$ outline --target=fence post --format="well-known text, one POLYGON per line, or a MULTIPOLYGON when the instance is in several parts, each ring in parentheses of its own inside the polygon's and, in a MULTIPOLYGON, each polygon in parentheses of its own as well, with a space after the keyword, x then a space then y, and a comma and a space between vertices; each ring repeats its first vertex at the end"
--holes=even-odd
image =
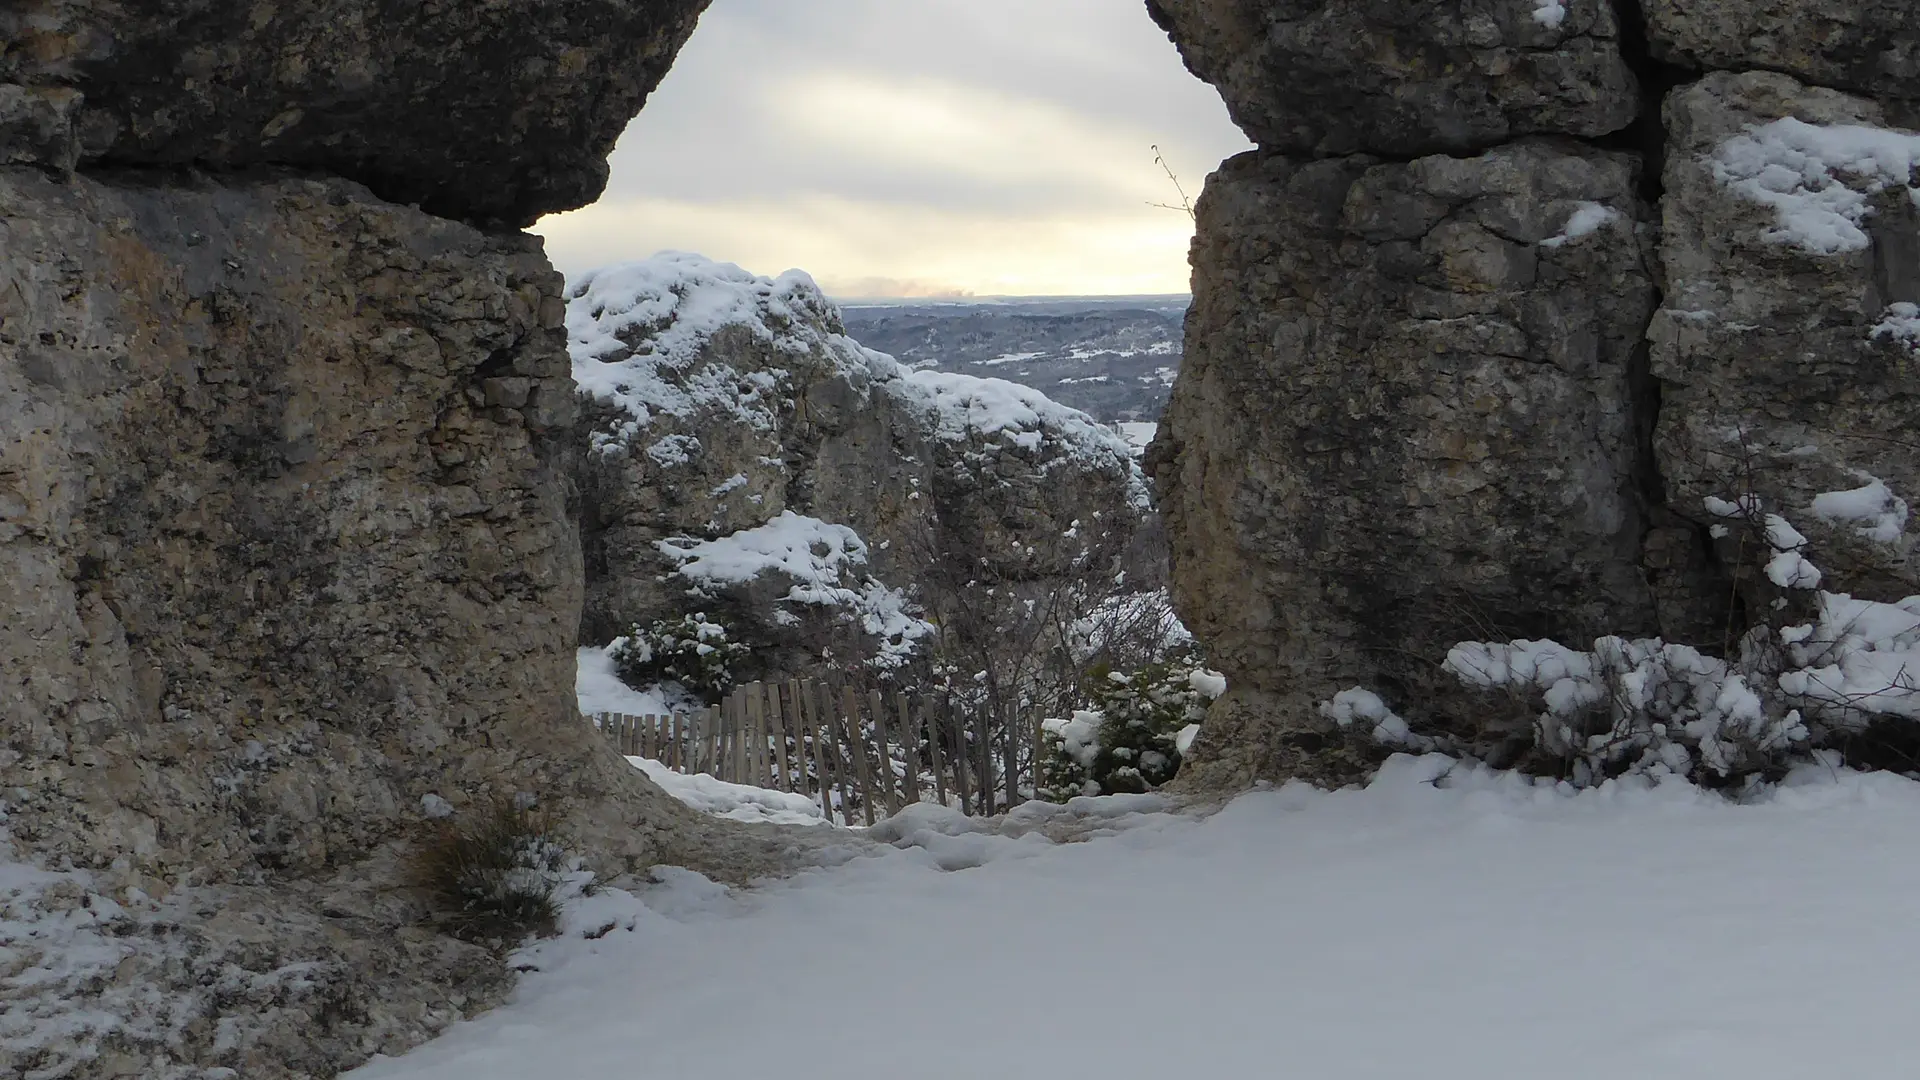
POLYGON ((874 793, 871 769, 867 752, 857 690, 852 685, 843 688, 841 699, 841 709, 847 728, 854 764, 856 769, 863 802, 863 814, 869 827, 875 823, 874 793))
POLYGON ((833 817, 832 779, 824 749, 824 738, 820 729, 817 685, 810 681, 796 681, 795 685, 804 729, 811 744, 811 753, 817 779, 818 793, 826 820, 831 824, 833 817))
POLYGON ((980 710, 977 717, 979 740, 979 760, 980 770, 977 777, 977 786, 983 817, 993 817, 995 808, 992 747, 991 749, 992 709, 988 707, 980 710))
POLYGON ((764 697, 761 683, 755 682, 746 685, 742 694, 745 725, 747 735, 741 782, 755 787, 766 786, 764 775, 758 775, 765 750, 765 739, 761 736, 764 714, 764 697))
POLYGON ((1003 806, 1010 810, 1020 802, 1017 787, 1019 738, 1022 726, 1019 720, 1017 703, 1008 703, 1008 712, 1004 719, 1003 768, 1006 790, 1003 806))
POLYGON ((971 790, 972 756, 968 753, 965 719, 955 714, 950 695, 945 701, 944 710, 945 734, 953 740, 951 758, 954 771, 954 776, 963 814, 972 814, 977 808, 971 790))
POLYGON ((852 826, 852 802, 853 780, 847 752, 843 752, 840 739, 840 724, 836 717, 838 709, 833 700, 831 689, 824 682, 816 685, 821 723, 826 732, 829 759, 835 774, 843 825, 852 826))
POLYGON ((790 759, 786 732, 793 726, 789 721, 789 717, 783 716, 781 686, 778 682, 767 685, 767 700, 770 732, 775 752, 776 782, 774 786, 785 793, 794 791, 790 769, 790 759))
POLYGON ((908 697, 905 691, 898 691, 895 701, 905 764, 904 782, 905 786, 905 802, 916 803, 921 802, 919 776, 918 732, 911 719, 908 697))
POLYGON ((887 718, 887 711, 881 692, 875 688, 868 693, 869 707, 874 719, 878 757, 876 782, 884 799, 889 816, 898 813, 900 806, 893 771, 893 763, 887 718))
POLYGON ((942 743, 942 729, 932 712, 930 701, 923 697, 921 705, 922 726, 926 729, 930 762, 933 773, 937 800, 943 807, 947 805, 947 787, 944 749, 942 743))
POLYGON ((732 719, 731 729, 732 737, 730 761, 731 771, 730 782, 744 784, 748 773, 748 753, 750 746, 747 736, 747 720, 745 695, 737 689, 728 699, 731 705, 732 719))
POLYGON ((680 745, 680 719, 678 711, 662 717, 663 733, 666 743, 663 753, 663 763, 671 770, 678 770, 679 765, 678 760, 680 745))

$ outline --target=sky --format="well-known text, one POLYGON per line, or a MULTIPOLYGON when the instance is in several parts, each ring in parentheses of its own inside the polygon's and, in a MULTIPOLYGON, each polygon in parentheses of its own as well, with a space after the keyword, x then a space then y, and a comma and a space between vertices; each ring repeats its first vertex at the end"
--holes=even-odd
POLYGON ((1213 90, 1194 78, 1136 0, 715 0, 666 79, 622 137, 611 159, 612 181, 599 203, 537 223, 556 266, 568 274, 665 250, 694 251, 769 275, 797 266, 837 297, 977 295, 1113 295, 1187 292, 1191 222, 1183 211, 1148 205, 1182 201, 1150 147, 1157 144, 1192 198, 1221 160, 1248 147, 1213 90))

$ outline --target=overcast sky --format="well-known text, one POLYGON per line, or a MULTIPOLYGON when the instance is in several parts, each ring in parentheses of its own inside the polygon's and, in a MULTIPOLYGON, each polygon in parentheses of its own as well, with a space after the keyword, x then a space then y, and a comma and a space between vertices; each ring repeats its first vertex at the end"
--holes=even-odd
POLYGON ((1134 0, 715 0, 672 70, 613 153, 611 184, 599 204, 539 223, 557 267, 569 273, 666 249, 693 250, 767 275, 799 266, 836 296, 1129 294, 1185 292, 1190 223, 1184 214, 1146 205, 1180 200, 1148 148, 1157 142, 1192 195, 1220 160, 1247 147, 1213 91, 1187 74, 1174 48, 1134 0))

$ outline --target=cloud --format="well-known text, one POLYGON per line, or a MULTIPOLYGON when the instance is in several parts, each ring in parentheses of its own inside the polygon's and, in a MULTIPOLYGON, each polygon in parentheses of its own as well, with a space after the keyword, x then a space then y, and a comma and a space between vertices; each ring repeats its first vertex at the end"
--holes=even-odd
POLYGON ((539 224, 557 264, 571 272, 668 248, 697 250, 765 272, 801 265, 843 296, 891 281, 904 289, 982 293, 1184 291, 1189 221, 1148 203, 1178 201, 1148 146, 1160 142, 1192 193, 1220 158, 1246 147, 1213 92, 1186 74, 1175 51, 1137 3, 1100 0, 730 0, 710 9, 673 71, 615 150, 610 190, 598 205, 539 224))

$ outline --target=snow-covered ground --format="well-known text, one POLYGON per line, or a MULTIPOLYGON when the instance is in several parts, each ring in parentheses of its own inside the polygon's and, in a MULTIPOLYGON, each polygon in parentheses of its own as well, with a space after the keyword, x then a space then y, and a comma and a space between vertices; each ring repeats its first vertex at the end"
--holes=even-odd
POLYGON ((1907 1017, 1919 995, 1920 783, 1811 767, 1746 806, 1682 785, 1617 784, 1580 794, 1456 767, 1443 758, 1401 756, 1367 790, 1321 793, 1298 787, 1249 793, 1208 819, 1133 811, 1152 801, 1086 800, 1078 813, 1115 809, 1105 834, 1080 844, 972 833, 934 809, 877 832, 902 846, 741 894, 673 869, 637 897, 607 889, 570 910, 570 934, 521 954, 533 966, 511 1003, 410 1054, 350 1074, 360 1080, 606 1080, 613 1077, 811 1078, 1311 1077, 1315 1080, 1426 1080, 1902 1077, 1912 1074, 1907 1017))
POLYGON ((828 824, 818 804, 809 796, 725 782, 703 773, 689 775, 674 771, 660 762, 642 757, 629 756, 627 760, 645 773, 668 794, 698 811, 737 821, 811 826, 828 824))

